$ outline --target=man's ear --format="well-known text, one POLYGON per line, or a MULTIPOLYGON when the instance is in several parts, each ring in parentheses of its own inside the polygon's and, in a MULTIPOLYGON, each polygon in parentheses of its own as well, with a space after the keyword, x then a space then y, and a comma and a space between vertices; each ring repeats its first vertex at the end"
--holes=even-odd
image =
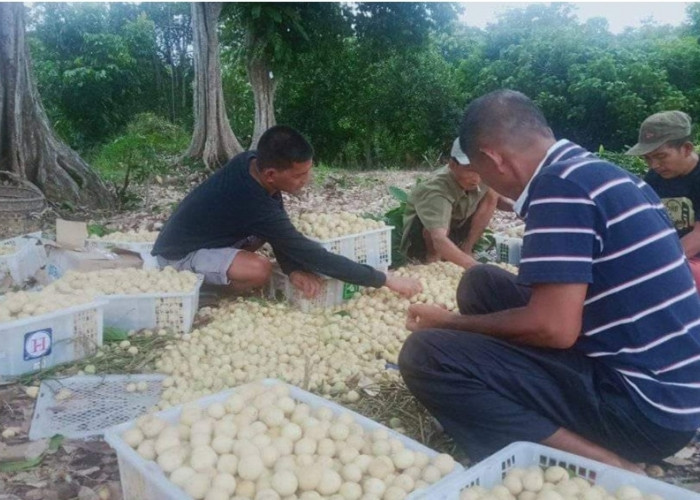
POLYGON ((688 141, 683 144, 682 149, 683 153, 686 157, 692 154, 694 150, 695 149, 693 144, 692 143, 688 141))
POLYGON ((267 168, 262 170, 260 174, 260 176, 267 184, 274 183, 276 171, 274 168, 267 168))
POLYGON ((489 148, 484 148, 479 151, 489 158, 494 165, 496 169, 499 173, 504 173, 504 159, 502 155, 494 150, 489 148))

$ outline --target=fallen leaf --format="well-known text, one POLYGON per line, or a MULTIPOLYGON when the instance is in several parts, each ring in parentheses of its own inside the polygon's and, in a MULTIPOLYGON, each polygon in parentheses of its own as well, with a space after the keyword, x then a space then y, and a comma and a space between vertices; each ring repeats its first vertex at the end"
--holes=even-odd
POLYGON ((664 458, 664 462, 668 463, 675 466, 688 466, 693 464, 693 462, 689 460, 681 458, 678 458, 674 456, 664 458))
POLYGON ((83 476, 87 476, 92 474, 100 470, 100 467, 95 467, 97 466, 82 470, 74 471, 75 474, 83 476))
POLYGON ((36 458, 46 451, 49 443, 48 438, 15 445, 4 445, 0 446, 0 459, 3 462, 11 461, 30 460, 36 458))
POLYGON ((682 459, 686 459, 691 457, 695 454, 697 450, 696 451, 695 447, 688 446, 680 450, 673 455, 674 457, 682 459))
POLYGON ((78 493, 78 500, 100 500, 99 495, 95 491, 88 487, 82 486, 78 493))

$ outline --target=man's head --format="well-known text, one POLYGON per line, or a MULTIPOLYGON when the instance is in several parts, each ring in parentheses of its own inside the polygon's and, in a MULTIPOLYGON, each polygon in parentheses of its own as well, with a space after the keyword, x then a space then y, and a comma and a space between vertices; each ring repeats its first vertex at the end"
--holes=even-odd
POLYGON ((529 98, 522 93, 510 90, 498 90, 485 95, 471 102, 465 112, 460 129, 460 145, 471 161, 471 168, 479 174, 487 184, 502 194, 514 199, 518 197, 527 183, 549 147, 555 142, 553 134, 542 113, 529 98))
POLYGON ((469 191, 477 188, 481 181, 479 174, 469 168, 470 161, 466 154, 462 150, 459 143, 459 138, 456 138, 453 143, 448 164, 450 171, 457 182, 464 190, 469 191))
POLYGON ((643 157, 650 169, 655 171, 662 177, 668 179, 685 175, 696 166, 697 159, 691 139, 691 119, 686 113, 679 111, 666 111, 650 115, 642 124, 639 131, 638 143, 628 150, 625 154, 643 157))
POLYGON ((308 182, 311 175, 313 149, 309 142, 298 132, 290 127, 278 125, 270 128, 261 136, 258 143, 256 164, 258 172, 265 184, 276 190, 292 193, 298 193, 308 182))

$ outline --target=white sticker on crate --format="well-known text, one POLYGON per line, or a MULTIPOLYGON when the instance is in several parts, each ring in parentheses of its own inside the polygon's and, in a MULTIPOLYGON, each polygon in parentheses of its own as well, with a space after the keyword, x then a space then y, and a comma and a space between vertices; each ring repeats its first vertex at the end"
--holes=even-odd
POLYGON ((27 361, 45 356, 51 354, 52 344, 52 328, 46 328, 44 329, 38 330, 26 333, 24 337, 24 360, 27 361))

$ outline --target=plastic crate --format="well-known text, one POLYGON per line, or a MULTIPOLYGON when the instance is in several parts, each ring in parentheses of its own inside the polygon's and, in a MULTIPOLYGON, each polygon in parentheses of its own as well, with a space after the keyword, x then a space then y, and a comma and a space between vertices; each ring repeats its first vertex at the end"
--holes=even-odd
MULTIPOLYGON (((347 300, 353 297, 360 290, 361 286, 343 282, 339 280, 327 277, 322 277, 323 282, 321 291, 316 297, 309 299, 304 297, 303 293, 294 287, 287 276, 276 265, 273 269, 270 281, 268 285, 267 292, 268 297, 272 299, 285 300, 292 305, 304 312, 308 312, 318 308, 330 308, 340 305, 347 300)), ((383 272, 387 272, 387 267, 377 269, 383 272)))
POLYGON ((42 315, 0 323, 0 377, 12 377, 51 367, 58 364, 75 361, 94 354, 103 341, 103 309, 105 301, 97 300, 92 302, 42 315))
POLYGON ((392 264, 391 247, 391 237, 393 226, 387 226, 382 228, 325 240, 316 240, 326 249, 331 252, 345 257, 355 262, 369 265, 376 268, 387 268, 392 264))
POLYGON ((190 292, 129 294, 117 295, 105 295, 101 297, 106 301, 104 308, 104 322, 105 326, 129 330, 161 328, 165 328, 181 334, 187 333, 191 330, 195 314, 198 310, 199 294, 203 278, 199 276, 194 289, 190 292))
POLYGON ((636 487, 644 494, 658 494, 666 500, 700 500, 700 494, 644 476, 630 472, 589 459, 534 443, 524 442, 515 442, 506 447, 468 469, 455 475, 448 479, 427 489, 425 494, 427 498, 439 500, 459 500, 461 491, 469 487, 479 485, 488 489, 500 483, 511 468, 520 467, 539 466, 543 468, 558 465, 593 484, 603 486, 612 496, 622 485, 630 485, 636 487))
POLYGON ((85 240, 85 247, 88 249, 101 249, 110 251, 115 248, 125 250, 139 254, 143 262, 143 269, 159 269, 157 258, 151 254, 155 242, 114 242, 101 239, 99 240, 89 238, 85 240))
POLYGON ((0 243, 0 246, 6 246, 10 245, 14 246, 15 251, 10 254, 0 255, 0 293, 3 293, 15 286, 20 286, 28 280, 36 275, 39 270, 46 265, 48 261, 46 252, 43 245, 37 245, 35 239, 24 239, 20 237, 0 243))
POLYGON ((305 313, 317 308, 327 308, 339 305, 359 291, 360 286, 347 283, 334 279, 326 277, 322 277, 322 289, 316 297, 310 299, 305 297, 302 292, 293 286, 288 276, 278 269, 273 269, 267 291, 268 297, 272 299, 285 300, 305 313))
POLYGON ((128 375, 81 375, 65 378, 45 380, 41 383, 40 391, 37 398, 29 435, 30 440, 46 438, 59 434, 71 439, 76 439, 103 434, 105 429, 136 418, 158 403, 162 392, 162 380, 167 376, 160 374, 130 374, 128 375), (147 389, 142 392, 126 392, 126 384, 146 381, 147 389), (57 402, 56 396, 62 389, 70 390, 70 397, 57 402))
POLYGON ((523 239, 506 236, 502 234, 495 234, 493 235, 495 242, 496 258, 498 262, 502 262, 517 266, 520 262, 523 239))
MULTIPOLYGON (((105 430, 104 438, 116 451, 118 459, 124 500, 147 499, 172 500, 186 500, 191 499, 184 491, 172 483, 155 462, 146 460, 120 438, 122 433, 136 425, 133 421, 105 430)), ((391 437, 400 440, 406 448, 424 453, 430 457, 437 456, 437 452, 381 424, 349 410, 337 404, 298 388, 275 379, 264 379, 263 383, 270 386, 281 384, 290 388, 290 396, 296 401, 305 403, 313 408, 328 407, 336 414, 349 412, 365 430, 385 429, 391 437)), ((202 408, 216 402, 223 402, 238 389, 232 389, 198 399, 196 403, 202 408)), ((183 405, 174 407, 155 414, 171 424, 178 421, 183 405)), ((406 498, 410 499, 431 498, 424 495, 428 488, 414 492, 406 498)), ((446 481, 463 470, 462 465, 457 464, 454 471, 441 480, 446 481)))
POLYGON ((26 244, 34 244, 44 236, 40 230, 35 232, 29 233, 11 238, 0 240, 0 245, 10 244, 14 244, 18 246, 23 246, 26 244))

